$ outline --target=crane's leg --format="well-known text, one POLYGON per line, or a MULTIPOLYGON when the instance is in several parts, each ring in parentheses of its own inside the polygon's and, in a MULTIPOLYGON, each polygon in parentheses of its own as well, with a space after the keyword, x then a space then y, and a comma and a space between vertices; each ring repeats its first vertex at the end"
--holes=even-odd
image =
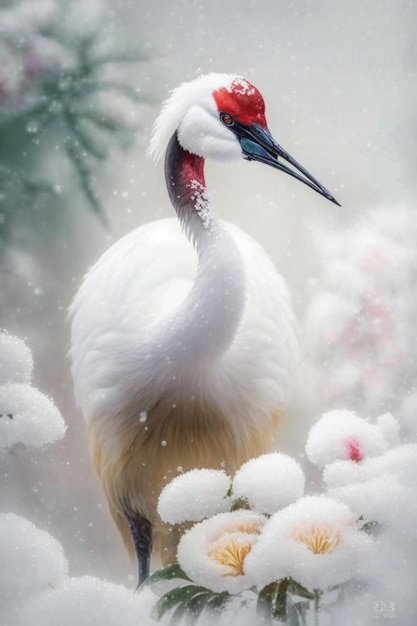
POLYGON ((139 574, 138 587, 142 584, 149 575, 150 567, 150 560, 152 549, 152 524, 144 517, 138 513, 127 514, 127 519, 134 544, 138 562, 139 574))

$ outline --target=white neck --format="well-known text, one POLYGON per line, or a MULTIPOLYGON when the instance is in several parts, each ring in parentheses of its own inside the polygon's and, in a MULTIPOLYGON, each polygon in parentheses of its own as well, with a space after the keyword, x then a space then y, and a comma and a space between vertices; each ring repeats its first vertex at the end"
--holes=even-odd
POLYGON ((210 364, 228 349, 234 338, 243 313, 245 301, 245 277, 242 257, 235 241, 223 225, 210 212, 205 192, 204 169, 204 160, 184 150, 174 134, 169 144, 166 155, 165 168, 168 191, 175 210, 187 236, 195 247, 198 254, 198 269, 196 278, 191 290, 183 303, 166 322, 161 330, 160 341, 161 355, 182 369, 195 370, 210 364))

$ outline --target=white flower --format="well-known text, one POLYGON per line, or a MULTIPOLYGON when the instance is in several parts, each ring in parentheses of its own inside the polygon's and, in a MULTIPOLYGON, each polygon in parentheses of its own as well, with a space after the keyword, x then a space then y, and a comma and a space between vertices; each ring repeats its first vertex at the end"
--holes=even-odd
POLYGON ((397 531, 405 532, 414 535, 415 527, 415 522, 417 518, 417 505, 415 491, 397 481, 393 475, 385 474, 368 481, 351 484, 329 490, 329 495, 348 505, 356 514, 357 518, 363 517, 364 521, 378 522, 392 527, 397 531))
POLYGON ((297 502, 278 512, 267 522, 261 536, 246 560, 245 566, 248 575, 255 579, 257 584, 261 587, 285 577, 291 577, 310 590, 326 588, 360 576, 361 565, 367 560, 373 542, 367 535, 357 529, 354 515, 346 505, 331 498, 322 495, 302 498, 297 502))
POLYGON ((417 490, 417 444, 414 443, 410 444, 405 444, 389 450, 384 454, 377 457, 365 459, 361 464, 353 464, 346 461, 337 461, 326 466, 323 473, 323 480, 328 488, 332 488, 346 486, 355 483, 364 482, 378 478, 385 475, 393 478, 401 484, 409 487, 415 491, 417 490))
POLYGON ((231 501, 228 493, 231 483, 231 479, 224 471, 211 469, 194 469, 176 477, 164 488, 160 495, 158 505, 158 512, 162 520, 171 524, 176 524, 188 521, 200 521, 205 518, 229 510, 231 501))
POLYGON ((247 461, 238 471, 233 480, 232 491, 233 499, 242 498, 247 499, 251 508, 261 513, 272 514, 276 512, 281 508, 297 500, 303 494, 305 479, 300 465, 292 458, 284 454, 276 453, 270 453, 247 461))
POLYGON ((255 512, 244 510, 240 510, 233 512, 220 514, 197 524, 183 535, 180 541, 177 555, 179 564, 191 579, 198 584, 217 592, 227 591, 231 593, 238 593, 253 586, 253 579, 246 574, 246 559, 259 537, 266 519, 265 517, 255 512))
POLYGON ((319 467, 338 460, 348 460, 358 463, 369 457, 377 456, 385 452, 389 446, 382 430, 379 426, 371 424, 347 410, 336 410, 324 414, 312 428, 309 434, 305 450, 310 461, 319 467))

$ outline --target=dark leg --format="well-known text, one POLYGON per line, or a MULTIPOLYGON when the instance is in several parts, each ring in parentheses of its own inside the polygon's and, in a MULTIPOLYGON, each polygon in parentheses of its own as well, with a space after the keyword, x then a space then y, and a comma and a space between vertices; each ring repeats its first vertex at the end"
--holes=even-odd
POLYGON ((138 587, 142 584, 149 575, 150 565, 150 560, 152 549, 152 528, 151 524, 148 520, 138 513, 135 513, 127 515, 127 519, 132 537, 134 542, 138 563, 139 575, 138 587))

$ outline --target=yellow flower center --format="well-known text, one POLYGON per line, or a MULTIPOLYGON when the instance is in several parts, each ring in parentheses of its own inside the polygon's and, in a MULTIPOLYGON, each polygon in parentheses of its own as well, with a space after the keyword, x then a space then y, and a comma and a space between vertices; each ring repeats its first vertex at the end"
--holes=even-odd
POLYGON ((315 524, 311 524, 313 525, 301 527, 291 532, 291 538, 304 544, 309 550, 315 554, 331 554, 339 544, 342 543, 342 538, 340 532, 337 528, 329 526, 322 526, 315 524))
POLYGON ((252 542, 244 543, 237 542, 232 539, 209 552, 209 556, 223 565, 227 566, 230 569, 222 576, 232 576, 234 577, 244 575, 244 560, 252 548, 252 542))
POLYGON ((244 562, 246 557, 251 550, 254 542, 262 530, 263 524, 263 520, 242 520, 238 521, 234 520, 234 523, 222 530, 212 541, 207 552, 208 556, 229 569, 222 575, 235 577, 244 575, 244 562))

